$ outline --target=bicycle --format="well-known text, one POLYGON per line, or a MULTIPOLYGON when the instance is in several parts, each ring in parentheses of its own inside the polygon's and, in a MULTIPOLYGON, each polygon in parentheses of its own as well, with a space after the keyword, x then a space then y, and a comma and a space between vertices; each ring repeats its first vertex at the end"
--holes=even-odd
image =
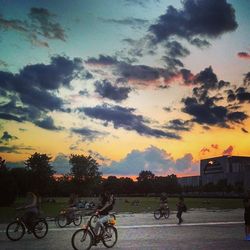
POLYGON ((57 225, 61 228, 65 227, 73 222, 73 223, 75 226, 79 226, 82 222, 82 215, 78 212, 80 211, 75 211, 73 212, 73 216, 71 219, 69 216, 69 212, 66 210, 62 210, 58 216, 56 217, 55 221, 57 225))
MULTIPOLYGON (((98 214, 95 213, 95 214, 91 216, 90 223, 93 228, 94 228, 96 223, 97 223, 99 217, 98 214)), ((116 221, 116 217, 115 212, 110 212, 112 213, 109 213, 110 218, 116 221)))
POLYGON ((19 216, 17 216, 15 220, 9 224, 8 225, 6 229, 6 234, 9 240, 10 239, 12 241, 17 241, 21 239, 27 231, 27 233, 32 233, 37 239, 41 239, 45 237, 47 235, 48 231, 48 225, 45 219, 46 218, 35 218, 33 222, 32 221, 32 226, 30 230, 28 230, 28 228, 25 222, 23 217, 19 216))
POLYGON ((154 217, 157 221, 158 220, 163 217, 166 219, 168 219, 170 214, 170 210, 168 206, 166 207, 160 208, 154 211, 154 217))
POLYGON ((91 220, 97 215, 95 214, 91 216, 86 225, 83 226, 83 228, 77 230, 72 236, 71 241, 72 247, 76 250, 81 250, 85 249, 88 250, 94 245, 95 245, 101 241, 104 245, 104 246, 108 248, 112 248, 116 243, 118 238, 118 235, 117 230, 115 226, 116 222, 113 218, 110 218, 108 222, 104 224, 104 230, 102 227, 100 234, 96 235, 94 228, 91 224, 91 220))

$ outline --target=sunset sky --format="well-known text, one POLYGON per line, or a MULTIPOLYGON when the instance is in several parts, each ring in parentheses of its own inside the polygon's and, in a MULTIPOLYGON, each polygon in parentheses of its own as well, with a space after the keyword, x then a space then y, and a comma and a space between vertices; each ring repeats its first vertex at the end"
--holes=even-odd
POLYGON ((135 176, 142 170, 149 170, 158 175, 176 174, 182 176, 199 174, 199 159, 224 155, 250 156, 250 0, 73 0, 38 0, 34 1, 0 0, 0 153, 10 167, 23 166, 23 161, 35 152, 46 153, 52 157, 52 164, 58 173, 69 173, 68 156, 72 154, 89 154, 99 161, 103 175, 135 176))

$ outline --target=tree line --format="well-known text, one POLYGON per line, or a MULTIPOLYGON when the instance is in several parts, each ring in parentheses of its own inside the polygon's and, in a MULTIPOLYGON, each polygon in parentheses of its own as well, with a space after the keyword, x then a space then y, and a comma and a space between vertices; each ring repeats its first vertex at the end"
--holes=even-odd
POLYGON ((25 161, 23 168, 7 168, 5 160, 0 156, 0 206, 5 206, 11 204, 17 196, 24 196, 28 191, 32 191, 43 197, 50 196, 68 196, 72 193, 76 193, 80 196, 98 196, 104 189, 111 190, 117 195, 139 196, 154 195, 159 195, 163 192, 170 194, 179 194, 182 192, 216 192, 218 191, 229 192, 233 191, 238 192, 243 192, 243 184, 239 183, 234 186, 228 185, 226 180, 222 180, 216 184, 208 184, 204 186, 193 187, 191 186, 182 187, 178 182, 177 176, 173 174, 166 176, 156 176, 150 171, 143 170, 139 174, 135 181, 128 177, 107 176, 105 179, 100 171, 98 162, 91 156, 73 154, 69 156, 69 161, 71 168, 68 174, 57 176, 51 164, 51 157, 45 154, 41 154, 36 152, 25 161))
POLYGON ((0 156, 0 206, 12 204, 17 196, 24 196, 28 191, 32 191, 42 196, 68 196, 72 193, 76 193, 81 196, 89 196, 98 195, 105 189, 111 190, 118 195, 146 195, 150 193, 162 193, 160 192, 176 193, 182 191, 175 175, 164 176, 156 176, 150 171, 141 171, 138 176, 136 181, 128 177, 121 177, 111 176, 104 178, 100 171, 98 162, 91 156, 72 154, 69 158, 69 162, 71 166, 70 173, 64 175, 56 176, 51 163, 51 157, 46 154, 41 154, 36 152, 25 161, 23 168, 8 168, 4 159, 0 156))

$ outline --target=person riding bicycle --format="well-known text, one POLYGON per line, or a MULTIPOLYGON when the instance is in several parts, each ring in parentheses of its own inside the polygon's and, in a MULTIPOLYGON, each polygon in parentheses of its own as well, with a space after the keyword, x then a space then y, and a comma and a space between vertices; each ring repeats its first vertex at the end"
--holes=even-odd
POLYGON ((160 210, 162 211, 168 208, 168 198, 166 193, 162 193, 160 197, 160 210))
POLYGON ((29 234, 32 230, 34 220, 38 217, 39 211, 39 205, 38 198, 36 194, 32 192, 28 192, 26 195, 25 204, 24 206, 17 208, 18 210, 23 209, 25 210, 23 217, 23 219, 28 230, 28 232, 29 234))
POLYGON ((101 207, 100 205, 96 212, 100 217, 97 222, 95 228, 95 232, 97 236, 100 236, 100 228, 103 228, 104 230, 104 224, 110 219, 109 212, 112 210, 115 203, 115 198, 113 192, 109 192, 107 191, 101 195, 101 207))
POLYGON ((78 198, 77 194, 73 193, 72 193, 69 198, 68 202, 68 206, 66 211, 67 213, 67 224, 70 224, 74 217, 74 214, 77 209, 78 203, 78 198))

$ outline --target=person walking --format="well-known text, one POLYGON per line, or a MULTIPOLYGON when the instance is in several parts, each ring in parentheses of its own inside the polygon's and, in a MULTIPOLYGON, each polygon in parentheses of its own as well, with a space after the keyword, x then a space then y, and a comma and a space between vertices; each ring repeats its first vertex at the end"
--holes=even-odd
POLYGON ((187 208, 184 202, 184 198, 185 197, 181 196, 180 195, 178 203, 176 204, 177 208, 177 217, 179 221, 178 220, 178 225, 179 225, 183 222, 182 215, 183 212, 186 212, 187 208))

